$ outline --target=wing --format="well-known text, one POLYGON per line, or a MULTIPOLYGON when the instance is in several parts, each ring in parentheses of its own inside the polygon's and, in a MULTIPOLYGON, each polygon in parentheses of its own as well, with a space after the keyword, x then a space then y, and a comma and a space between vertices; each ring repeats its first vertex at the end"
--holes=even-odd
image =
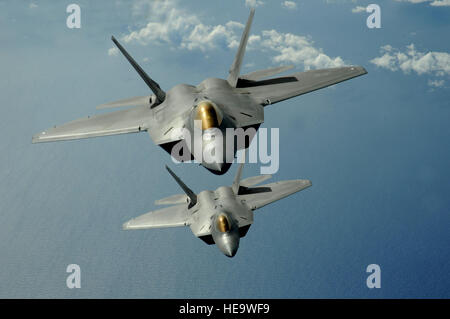
POLYGON ((184 204, 189 203, 189 197, 185 194, 178 194, 174 195, 161 199, 155 201, 155 205, 167 205, 184 204))
POLYGON ((238 196, 240 199, 245 201, 246 205, 252 210, 255 210, 269 204, 279 200, 292 194, 298 192, 311 186, 312 185, 311 181, 307 180, 290 180, 286 181, 283 181, 267 184, 262 185, 258 187, 248 188, 243 189, 243 194, 238 196))
MULTIPOLYGON (((76 120, 50 129, 33 136, 32 141, 34 143, 54 141, 78 139, 135 132, 149 131, 150 137, 158 144, 173 142, 175 138, 166 137, 167 132, 172 128, 166 126, 172 124, 165 118, 152 121, 152 108, 163 103, 166 98, 166 94, 160 87, 136 62, 113 36, 112 40, 155 95, 151 96, 136 97, 109 103, 99 106, 99 108, 103 108, 118 107, 130 105, 139 105, 133 108, 76 120)), ((159 112, 164 108, 160 107, 157 112, 164 115, 164 112, 159 112)))
POLYGON ((263 105, 273 104, 284 100, 310 92, 359 76, 366 74, 367 72, 363 67, 358 66, 323 69, 296 73, 288 76, 259 81, 254 81, 242 80, 238 85, 237 91, 244 94, 249 94, 259 103, 263 105))
POLYGON ((147 130, 146 118, 150 116, 150 111, 148 106, 141 106, 132 108, 93 116, 77 120, 58 126, 56 126, 33 136, 32 143, 78 139, 110 135, 129 133, 139 132, 147 130))
POLYGON ((263 78, 269 77, 284 72, 293 68, 294 68, 294 65, 289 65, 287 66, 283 66, 272 68, 261 70, 255 71, 247 74, 241 75, 239 77, 238 81, 241 80, 245 80, 254 81, 259 80, 263 78))
POLYGON ((103 104, 97 106, 96 109, 100 109, 115 108, 127 106, 136 106, 147 105, 150 107, 153 103, 155 99, 155 95, 151 95, 149 96, 141 96, 129 98, 124 99, 107 103, 103 104))
POLYGON ((239 185, 243 187, 250 187, 261 183, 272 177, 272 175, 258 175, 260 176, 255 176, 246 178, 241 181, 239 185))
POLYGON ((130 220, 123 224, 123 229, 127 230, 142 229, 161 228, 183 226, 187 225, 188 216, 188 212, 187 205, 183 204, 169 207, 147 213, 130 220))

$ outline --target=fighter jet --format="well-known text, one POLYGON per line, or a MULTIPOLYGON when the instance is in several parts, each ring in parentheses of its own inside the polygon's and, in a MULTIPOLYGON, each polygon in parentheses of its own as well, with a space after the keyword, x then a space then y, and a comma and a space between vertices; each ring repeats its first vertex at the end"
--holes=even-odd
POLYGON ((281 181, 257 186, 273 176, 269 175, 262 175, 246 178, 241 180, 242 170, 244 163, 240 163, 233 184, 229 186, 222 186, 214 191, 206 190, 196 194, 167 166, 165 167, 185 193, 172 196, 156 201, 156 205, 174 205, 169 207, 150 212, 135 218, 123 224, 123 229, 128 230, 172 227, 183 226, 189 226, 195 236, 201 239, 209 245, 215 244, 223 254, 232 258, 238 250, 240 238, 245 236, 254 220, 253 211, 311 186, 311 180, 293 180, 281 181))
POLYGON ((198 85, 178 84, 166 92, 145 72, 116 39, 112 37, 114 43, 154 94, 112 102, 98 106, 98 109, 128 106, 135 106, 127 109, 91 116, 54 127, 33 136, 32 143, 78 139, 127 133, 148 132, 154 143, 160 146, 179 161, 195 160, 215 174, 225 174, 232 163, 237 150, 247 148, 255 133, 246 135, 251 128, 255 132, 264 121, 264 107, 297 96, 329 86, 367 73, 362 66, 352 66, 305 71, 279 77, 271 77, 290 69, 294 66, 283 66, 256 71, 240 76, 240 71, 254 13, 252 9, 242 35, 239 46, 227 79, 207 78, 198 85), (230 139, 230 129, 245 131, 244 141, 234 138, 230 139), (204 153, 212 154, 206 161, 204 153), (215 138, 221 134, 221 139, 215 138))

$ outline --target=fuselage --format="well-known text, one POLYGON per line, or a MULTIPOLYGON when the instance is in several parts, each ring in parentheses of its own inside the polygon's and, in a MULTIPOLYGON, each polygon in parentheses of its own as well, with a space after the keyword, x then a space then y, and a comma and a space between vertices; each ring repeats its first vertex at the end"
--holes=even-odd
POLYGON ((193 159, 215 174, 221 175, 227 172, 235 157, 237 150, 247 148, 263 119, 263 108, 247 95, 236 93, 226 80, 215 78, 208 78, 196 86, 181 84, 174 87, 167 92, 165 101, 154 109, 153 121, 159 122, 164 121, 164 116, 179 116, 183 119, 178 124, 178 131, 170 132, 182 135, 183 145, 183 152, 176 148, 169 151, 175 158, 180 157, 178 153, 183 153, 183 161, 193 159), (241 134, 242 130, 235 130, 242 127, 246 129, 250 127, 253 131, 248 130, 241 134), (243 127, 242 122, 239 117, 243 117, 248 125, 243 127), (182 134, 178 133, 181 129, 182 134))
POLYGON ((233 257, 236 253, 239 247, 240 237, 244 236, 250 226, 253 222, 253 212, 242 202, 238 198, 230 187, 223 186, 214 191, 204 191, 198 194, 197 204, 192 209, 191 218, 189 222, 193 234, 210 244, 216 244, 220 251, 229 257, 233 257))

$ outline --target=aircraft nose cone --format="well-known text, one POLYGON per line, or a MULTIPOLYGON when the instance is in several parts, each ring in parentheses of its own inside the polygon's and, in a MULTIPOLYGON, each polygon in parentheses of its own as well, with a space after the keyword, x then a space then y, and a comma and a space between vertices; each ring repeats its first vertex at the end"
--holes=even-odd
POLYGON ((228 242, 223 245, 222 252, 228 257, 233 257, 236 255, 239 245, 239 238, 236 238, 238 239, 228 241, 228 242))
POLYGON ((224 252, 224 253, 226 256, 231 258, 235 256, 237 252, 237 247, 234 248, 234 249, 230 247, 227 247, 224 252))
POLYGON ((223 167, 224 167, 224 163, 212 162, 214 163, 210 163, 210 165, 208 166, 212 167, 210 168, 219 172, 222 171, 223 167))
POLYGON ((202 165, 214 174, 218 175, 222 175, 226 173, 230 167, 231 165, 231 163, 221 162, 213 162, 211 163, 203 162, 202 165))

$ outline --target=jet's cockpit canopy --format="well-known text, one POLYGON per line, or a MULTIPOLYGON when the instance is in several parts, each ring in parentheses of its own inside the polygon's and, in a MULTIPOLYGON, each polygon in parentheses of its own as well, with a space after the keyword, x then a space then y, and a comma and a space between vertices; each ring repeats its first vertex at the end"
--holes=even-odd
POLYGON ((224 233, 230 231, 231 227, 230 228, 230 223, 226 215, 222 214, 217 217, 216 222, 217 228, 220 232, 224 233))
POLYGON ((222 123, 223 117, 221 110, 212 102, 207 100, 205 100, 198 103, 194 110, 195 114, 194 118, 196 127, 201 120, 201 129, 206 130, 212 128, 217 128, 222 123))

